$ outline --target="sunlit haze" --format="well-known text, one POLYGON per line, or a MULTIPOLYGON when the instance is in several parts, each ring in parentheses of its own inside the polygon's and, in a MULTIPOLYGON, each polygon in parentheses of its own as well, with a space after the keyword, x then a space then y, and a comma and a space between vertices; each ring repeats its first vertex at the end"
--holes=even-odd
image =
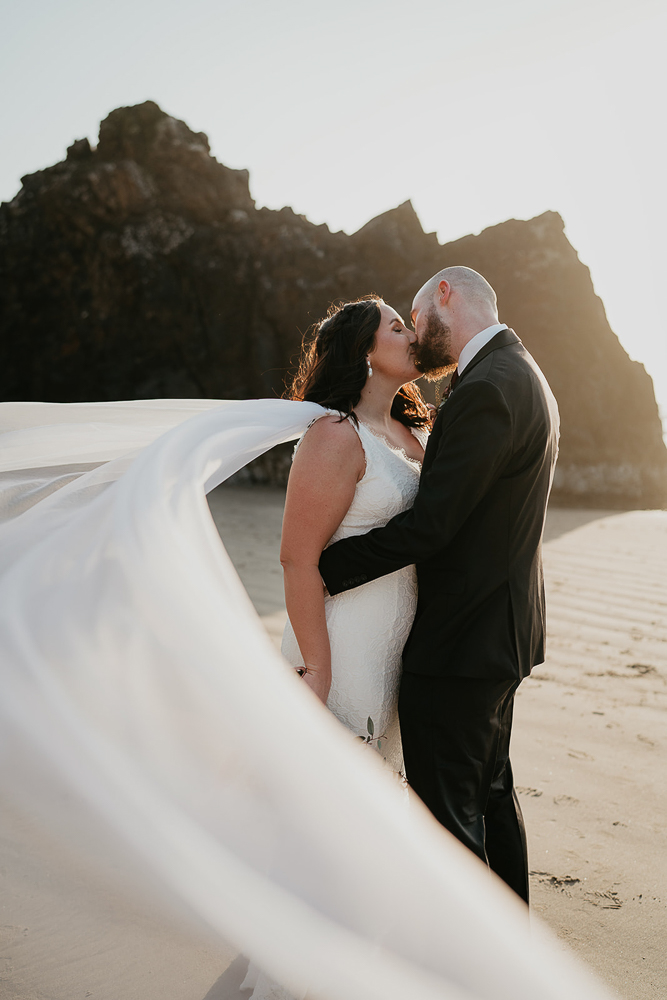
MULTIPOLYGON (((611 325, 632 357, 643 362, 654 379, 659 400, 667 409, 667 321, 662 301, 667 258, 667 212, 664 192, 667 10, 662 0, 480 0, 463 4, 440 0, 339 0, 334 4, 308 0, 179 0, 59 0, 3 3, 0 81, 3 95, 0 199, 12 199, 22 176, 60 160, 73 139, 86 135, 95 143, 99 121, 114 108, 153 99, 166 111, 208 134, 214 155, 228 166, 249 168, 252 197, 273 209, 288 205, 314 222, 351 232, 376 215, 410 198, 425 228, 445 242, 512 218, 526 219, 552 209, 564 216, 567 236, 591 271, 597 293, 603 298, 611 325)), ((609 392, 623 396, 623 386, 609 385, 609 392)))

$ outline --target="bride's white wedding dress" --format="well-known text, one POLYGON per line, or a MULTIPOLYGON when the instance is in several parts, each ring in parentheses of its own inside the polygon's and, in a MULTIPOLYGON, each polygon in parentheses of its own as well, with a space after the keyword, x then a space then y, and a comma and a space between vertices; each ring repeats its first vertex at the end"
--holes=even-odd
MULTIPOLYGON (((396 773, 402 771, 402 755, 397 710, 402 650, 410 631, 416 608, 417 586, 415 566, 409 566, 337 596, 325 596, 325 609, 332 654, 332 683, 327 706, 346 727, 373 746, 396 773)), ((329 543, 354 535, 359 535, 383 524, 412 505, 418 488, 421 463, 410 458, 403 449, 397 449, 362 422, 357 426, 349 420, 358 433, 365 455, 365 472, 357 485, 351 505, 329 543)), ((283 637, 282 654, 295 667, 304 665, 292 627, 288 620, 283 637)), ((426 430, 412 429, 416 438, 424 449, 428 438, 426 430)))

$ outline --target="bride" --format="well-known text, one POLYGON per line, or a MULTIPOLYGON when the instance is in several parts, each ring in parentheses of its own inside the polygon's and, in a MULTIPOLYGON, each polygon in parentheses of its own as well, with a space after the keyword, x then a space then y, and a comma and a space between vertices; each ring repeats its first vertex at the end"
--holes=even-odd
POLYGON ((315 402, 341 415, 326 414, 315 420, 297 444, 287 492, 281 550, 288 621, 282 644, 283 655, 302 673, 306 682, 346 727, 375 747, 397 772, 402 768, 398 731, 397 704, 401 654, 413 620, 416 602, 416 574, 413 565, 335 598, 325 595, 317 565, 322 551, 330 542, 383 525, 393 516, 411 506, 417 491, 430 414, 413 380, 420 376, 414 359, 415 334, 406 327, 398 313, 379 298, 371 297, 335 308, 317 327, 313 343, 305 350, 290 393, 291 398, 315 402))

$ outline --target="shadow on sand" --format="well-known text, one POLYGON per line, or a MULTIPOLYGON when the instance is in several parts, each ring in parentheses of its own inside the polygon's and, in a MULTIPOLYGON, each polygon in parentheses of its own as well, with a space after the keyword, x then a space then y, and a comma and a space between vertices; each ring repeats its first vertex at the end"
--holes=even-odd
POLYGON ((239 955, 213 985, 202 1000, 246 1000, 251 995, 249 990, 239 990, 248 970, 248 959, 243 956, 239 955))
POLYGON ((544 542, 547 543, 554 540, 591 522, 622 514, 624 510, 568 508, 564 507, 549 506, 547 513, 544 536, 544 542))

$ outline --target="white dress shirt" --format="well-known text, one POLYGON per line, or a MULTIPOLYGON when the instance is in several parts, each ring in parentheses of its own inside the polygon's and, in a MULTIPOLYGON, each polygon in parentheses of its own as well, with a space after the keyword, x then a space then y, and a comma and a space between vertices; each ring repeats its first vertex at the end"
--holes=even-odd
POLYGON ((474 336, 463 348, 460 354, 457 368, 459 376, 476 355, 496 334, 505 329, 508 329, 507 325, 498 323, 483 330, 474 336))

